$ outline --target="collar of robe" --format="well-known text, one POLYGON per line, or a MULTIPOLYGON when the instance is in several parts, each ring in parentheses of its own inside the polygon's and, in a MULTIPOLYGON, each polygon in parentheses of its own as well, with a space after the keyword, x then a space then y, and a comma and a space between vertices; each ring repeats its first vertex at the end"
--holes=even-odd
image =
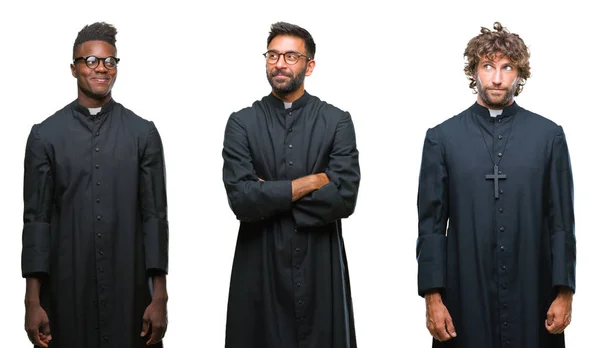
POLYGON ((485 118, 486 120, 490 120, 507 118, 516 114, 521 108, 513 99, 513 103, 503 109, 502 114, 494 118, 490 116, 489 109, 481 105, 476 102, 470 107, 470 111, 485 118))
POLYGON ((78 103, 78 100, 73 101, 71 105, 74 110, 75 111, 92 120, 100 118, 108 113, 113 108, 116 103, 112 97, 108 102, 103 105, 100 111, 95 115, 91 115, 88 108, 83 106, 78 103))
MULTIPOLYGON (((305 90, 303 95, 292 103, 291 109, 296 109, 304 106, 310 101, 311 95, 305 90)), ((265 99, 272 106, 277 109, 285 110, 285 106, 283 101, 275 96, 272 92, 265 99)))
POLYGON ((91 115, 88 108, 83 106, 79 104, 77 100, 73 101, 70 106, 73 113, 73 117, 76 119, 91 131, 94 131, 94 124, 96 124, 96 127, 101 126, 107 118, 106 116, 113 108, 117 103, 111 98, 108 102, 103 105, 100 111, 95 115, 91 115))

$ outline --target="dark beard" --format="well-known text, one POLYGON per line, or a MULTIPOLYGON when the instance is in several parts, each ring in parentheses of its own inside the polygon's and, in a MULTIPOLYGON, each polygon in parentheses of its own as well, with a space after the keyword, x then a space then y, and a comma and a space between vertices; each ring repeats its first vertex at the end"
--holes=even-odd
POLYGON ((478 78, 476 81, 478 93, 483 101, 489 108, 494 109, 502 109, 508 105, 512 99, 516 90, 517 86, 516 82, 510 87, 506 90, 503 98, 498 102, 492 102, 491 98, 490 98, 486 89, 484 89, 478 78))
POLYGON ((305 76, 306 68, 299 72, 297 76, 294 77, 284 73, 280 70, 275 70, 272 74, 267 71, 267 78, 269 83, 273 89, 273 91, 279 94, 288 94, 293 92, 297 90, 302 84, 304 80, 305 76), (289 82, 283 86, 277 87, 273 81, 275 75, 279 74, 282 73, 290 78, 289 82))

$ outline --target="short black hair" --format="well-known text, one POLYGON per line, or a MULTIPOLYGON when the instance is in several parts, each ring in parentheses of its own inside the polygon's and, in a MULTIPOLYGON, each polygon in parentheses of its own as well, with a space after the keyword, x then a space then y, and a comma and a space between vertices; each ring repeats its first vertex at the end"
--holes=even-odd
POLYGON ((313 59, 315 55, 316 50, 316 46, 314 41, 310 33, 305 29, 299 26, 292 24, 284 22, 278 22, 271 25, 271 30, 268 37, 267 42, 267 47, 275 37, 281 35, 287 35, 291 36, 298 37, 304 40, 307 52, 306 53, 309 58, 313 59))
POLYGON ((106 42, 110 44, 116 48, 116 39, 117 29, 113 25, 102 22, 97 22, 92 24, 85 26, 78 34, 73 46, 73 54, 74 54, 79 45, 83 44, 84 42, 97 40, 106 42))

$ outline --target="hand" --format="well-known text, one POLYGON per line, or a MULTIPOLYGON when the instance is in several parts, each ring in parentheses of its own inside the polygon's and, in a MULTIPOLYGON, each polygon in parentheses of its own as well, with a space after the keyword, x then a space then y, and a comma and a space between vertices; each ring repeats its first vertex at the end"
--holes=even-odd
POLYGON ((325 173, 317 173, 319 174, 314 174, 314 176, 316 179, 316 189, 320 189, 323 186, 329 183, 330 181, 328 177, 325 173))
POLYGON ((426 317, 427 321, 426 325, 431 335, 438 341, 446 341, 456 337, 456 332, 450 315, 446 307, 441 300, 441 295, 437 293, 426 294, 426 317))
POLYGON ((167 317, 167 300, 152 300, 151 304, 146 309, 143 316, 143 323, 141 335, 143 337, 147 335, 151 327, 151 335, 149 339, 146 343, 146 345, 150 345, 158 343, 162 340, 166 332, 168 320, 167 317))
POLYGON ((38 304, 26 305, 25 322, 25 327, 29 340, 36 346, 47 348, 51 339, 52 339, 50 331, 49 320, 46 311, 38 304))
POLYGON ((573 292, 570 290, 565 289, 560 291, 547 312, 547 318, 545 322, 546 329, 552 334, 562 334, 571 321, 572 303, 573 292))
POLYGON ((258 178, 260 182, 264 182, 265 180, 259 177, 258 178))

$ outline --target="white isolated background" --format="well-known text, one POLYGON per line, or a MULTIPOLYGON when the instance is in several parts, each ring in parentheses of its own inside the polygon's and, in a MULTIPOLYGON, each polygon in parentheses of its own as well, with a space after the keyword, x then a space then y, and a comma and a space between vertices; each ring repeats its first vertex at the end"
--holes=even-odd
POLYGON ((0 33, 2 40, 0 98, 2 120, 0 202, 2 278, 0 288, 2 346, 30 347, 23 329, 25 282, 20 275, 23 155, 29 128, 76 98, 76 83, 69 70, 73 40, 83 25, 102 20, 116 25, 118 56, 122 59, 112 97, 141 116, 155 122, 163 139, 166 154, 170 227, 169 324, 165 347, 222 347, 224 343, 228 286, 238 224, 230 211, 221 179, 223 130, 228 116, 270 92, 262 59, 271 22, 286 21, 303 26, 311 32, 317 44, 316 69, 306 80, 307 91, 353 114, 363 175, 355 214, 343 223, 351 280, 358 347, 429 347, 431 339, 425 327, 425 302, 417 295, 415 246, 417 235, 416 197, 422 145, 426 129, 462 111, 475 101, 463 72, 463 51, 469 39, 478 34, 481 26, 491 28, 496 20, 522 37, 531 49, 532 75, 517 103, 564 126, 570 148, 575 184, 578 250, 577 283, 572 326, 567 329, 567 347, 582 347, 595 339, 597 306, 598 227, 594 220, 597 215, 597 155, 599 72, 597 61, 599 31, 591 5, 584 1, 542 2, 423 1, 403 2, 374 0, 351 4, 345 1, 236 1, 189 2, 173 1, 50 1, 4 2, 0 14, 0 33))

